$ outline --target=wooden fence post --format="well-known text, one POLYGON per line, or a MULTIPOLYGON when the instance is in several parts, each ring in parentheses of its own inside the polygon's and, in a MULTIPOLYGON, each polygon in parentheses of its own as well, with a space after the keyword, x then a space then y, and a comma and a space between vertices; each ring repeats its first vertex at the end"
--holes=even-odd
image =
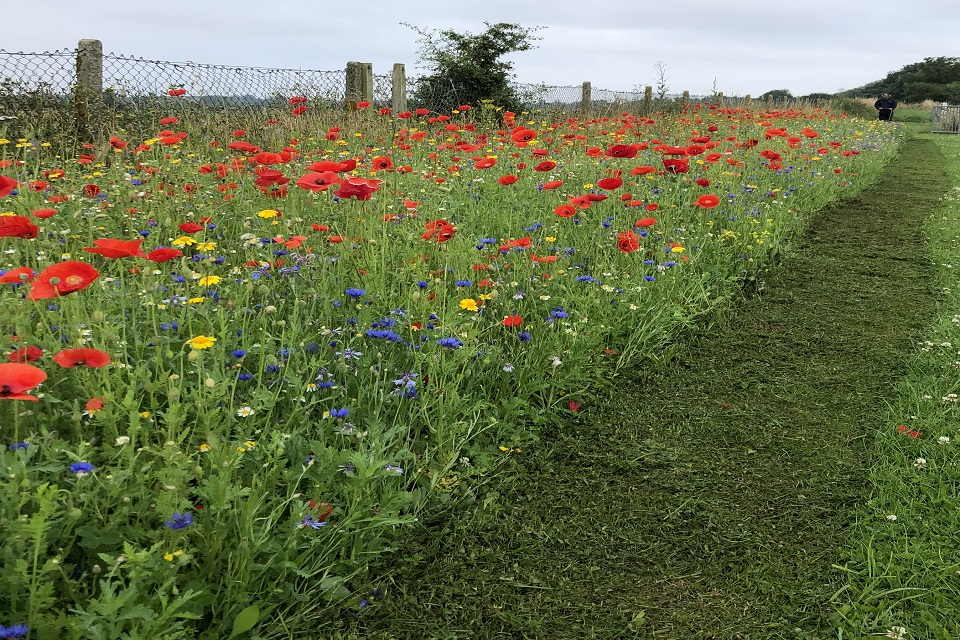
POLYGON ((79 41, 78 46, 76 64, 75 107, 75 124, 78 137, 86 142, 92 142, 98 133, 96 123, 100 118, 102 110, 103 72, 102 49, 102 41, 93 39, 84 39, 79 41))
POLYGON ((407 94, 405 70, 404 64, 400 63, 394 63, 392 71, 392 107, 395 114, 407 111, 407 94))
POLYGON ((652 86, 645 86, 644 91, 644 96, 643 100, 644 106, 644 115, 649 115, 652 109, 652 105, 653 91, 652 86))
POLYGON ((355 111, 359 102, 373 102, 373 86, 372 63, 364 63, 352 61, 347 63, 346 70, 346 79, 345 98, 348 110, 355 111))
POLYGON ((589 114, 592 108, 592 84, 588 81, 584 81, 582 85, 582 95, 581 110, 584 118, 589 117, 589 114))

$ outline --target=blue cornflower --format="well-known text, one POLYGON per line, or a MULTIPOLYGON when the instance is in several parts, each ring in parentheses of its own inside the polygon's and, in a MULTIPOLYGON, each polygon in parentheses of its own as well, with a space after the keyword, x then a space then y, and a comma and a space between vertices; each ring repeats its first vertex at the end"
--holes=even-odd
POLYGON ((385 339, 392 342, 398 342, 402 341, 402 337, 390 330, 386 329, 373 329, 366 331, 365 335, 369 337, 385 339))
POLYGON ((645 277, 644 275, 644 280, 651 282, 655 281, 656 279, 655 277, 650 275, 646 275, 645 277))
POLYGON ((246 355, 246 351, 242 349, 237 349, 231 352, 231 354, 236 358, 242 358, 246 355))
POLYGON ((353 288, 349 288, 344 292, 349 296, 355 298, 359 298, 366 294, 364 289, 353 288))
POLYGON ((456 287, 468 287, 472 285, 472 281, 468 280, 456 280, 454 283, 456 287))
POLYGON ((524 341, 524 342, 529 340, 533 337, 532 336, 529 332, 520 332, 516 335, 520 341, 524 341))
POLYGON ((415 284, 421 289, 429 287, 429 283, 425 281, 419 281, 415 284))
POLYGON ((311 516, 307 514, 296 526, 296 528, 301 529, 308 527, 314 529, 318 529, 328 524, 324 521, 319 521, 315 519, 311 516))
POLYGON ((238 373, 237 378, 238 381, 248 381, 253 379, 253 374, 251 373, 241 372, 243 373, 238 373))
POLYGON ((88 462, 84 462, 76 462, 70 465, 69 470, 78 476, 81 477, 88 474, 92 472, 94 468, 94 465, 88 462))
POLYGON ((555 307, 549 314, 551 318, 561 319, 568 317, 568 313, 561 307, 555 307))
POLYGON ((267 373, 275 373, 279 371, 281 366, 277 365, 266 365, 265 369, 267 373))
POLYGON ((463 346, 463 343, 458 339, 454 337, 447 337, 436 340, 436 343, 442 347, 450 349, 454 349, 463 346))
POLYGON ((597 280, 593 277, 589 275, 583 275, 576 278, 575 277, 575 281, 582 282, 589 282, 591 283, 596 281, 597 280))
POLYGON ((29 444, 27 441, 25 441, 14 443, 10 445, 9 444, 9 448, 12 452, 18 449, 28 449, 29 444))
POLYGON ((345 348, 342 352, 336 352, 336 355, 341 356, 346 360, 359 360, 363 353, 349 348, 345 348))
POLYGON ((282 348, 278 350, 278 355, 283 358, 287 358, 291 355, 292 351, 290 348, 282 348))
POLYGON ((192 516, 190 513, 185 513, 175 512, 170 519, 164 522, 164 527, 174 530, 179 530, 190 526, 194 524, 192 516))
POLYGON ((8 627, 0 626, 0 638, 5 639, 13 639, 26 637, 29 631, 29 626, 21 624, 19 625, 15 625, 8 627))
POLYGON ((345 408, 336 408, 329 411, 330 416, 334 418, 346 418, 350 413, 349 409, 345 408))
POLYGON ((182 283, 186 282, 186 278, 184 276, 177 274, 171 274, 174 281, 178 283, 182 283))

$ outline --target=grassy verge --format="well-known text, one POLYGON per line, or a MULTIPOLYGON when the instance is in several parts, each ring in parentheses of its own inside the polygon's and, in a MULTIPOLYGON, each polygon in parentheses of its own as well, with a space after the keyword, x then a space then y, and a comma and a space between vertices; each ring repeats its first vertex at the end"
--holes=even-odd
POLYGON ((947 186, 935 144, 912 138, 882 180, 859 196, 823 211, 804 240, 764 282, 763 291, 688 337, 688 348, 613 384, 613 393, 582 406, 571 424, 558 426, 534 451, 520 453, 516 475, 480 505, 439 513, 420 530, 420 537, 394 556, 393 582, 365 609, 353 629, 370 638, 820 638, 832 635, 835 624, 829 600, 843 577, 831 568, 848 542, 855 506, 863 501, 868 451, 895 384, 906 372, 906 352, 932 313, 931 269, 920 230, 947 186))
MULTIPOLYGON (((926 135, 924 140, 940 149, 952 186, 941 199, 939 209, 925 227, 934 264, 939 298, 934 322, 914 344, 915 355, 909 361, 909 373, 894 393, 879 429, 871 455, 869 500, 857 511, 857 525, 844 567, 850 580, 836 596, 842 616, 840 638, 856 638, 883 635, 904 639, 944 639, 960 637, 960 554, 956 545, 960 504, 956 489, 960 485, 957 395, 960 391, 958 348, 960 344, 960 289, 956 285, 956 269, 960 264, 960 137, 926 135)), ((938 191, 930 189, 931 199, 938 191)))

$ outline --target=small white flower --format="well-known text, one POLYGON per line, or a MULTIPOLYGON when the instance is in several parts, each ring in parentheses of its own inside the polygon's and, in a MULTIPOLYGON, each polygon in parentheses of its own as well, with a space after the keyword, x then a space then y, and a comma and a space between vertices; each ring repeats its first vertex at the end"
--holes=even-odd
POLYGON ((558 367, 563 364, 560 358, 556 356, 550 356, 549 358, 550 364, 554 367, 558 367))
POLYGON ((949 436, 940 436, 937 441, 941 444, 949 444, 951 440, 949 436))
POLYGON ((509 373, 513 371, 514 370, 514 366, 513 364, 508 362, 509 363, 505 363, 503 367, 503 371, 509 373))
POLYGON ((248 417, 254 414, 254 410, 251 407, 244 405, 237 410, 236 415, 242 418, 248 417))
POLYGON ((886 516, 886 519, 889 521, 894 522, 898 520, 898 518, 895 514, 891 514, 886 516))
POLYGON ((121 436, 116 438, 115 442, 118 446, 122 446, 128 444, 129 444, 130 440, 131 440, 129 436, 121 436))
POLYGON ((927 467, 927 459, 920 457, 914 461, 914 467, 920 470, 925 470, 927 467))
POLYGON ((894 640, 907 640, 907 629, 903 627, 898 626, 894 626, 887 630, 887 633, 885 637, 890 638, 894 640))

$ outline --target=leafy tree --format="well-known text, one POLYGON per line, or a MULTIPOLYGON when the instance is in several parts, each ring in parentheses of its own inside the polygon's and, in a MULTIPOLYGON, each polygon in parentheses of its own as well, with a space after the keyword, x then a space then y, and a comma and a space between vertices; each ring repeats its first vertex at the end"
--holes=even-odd
POLYGON ((431 73, 417 80, 411 102, 441 112, 447 112, 463 104, 479 107, 482 101, 491 101, 495 106, 514 111, 522 110, 521 97, 512 85, 512 63, 500 59, 507 54, 535 49, 534 41, 540 39, 533 35, 540 27, 526 28, 516 24, 504 23, 492 24, 485 22, 486 30, 480 34, 462 33, 452 30, 426 30, 404 23, 419 35, 420 60, 431 73))
POLYGON ((781 100, 792 99, 793 97, 792 93, 787 89, 774 89, 763 94, 758 98, 765 100, 769 99, 776 100, 781 100))

